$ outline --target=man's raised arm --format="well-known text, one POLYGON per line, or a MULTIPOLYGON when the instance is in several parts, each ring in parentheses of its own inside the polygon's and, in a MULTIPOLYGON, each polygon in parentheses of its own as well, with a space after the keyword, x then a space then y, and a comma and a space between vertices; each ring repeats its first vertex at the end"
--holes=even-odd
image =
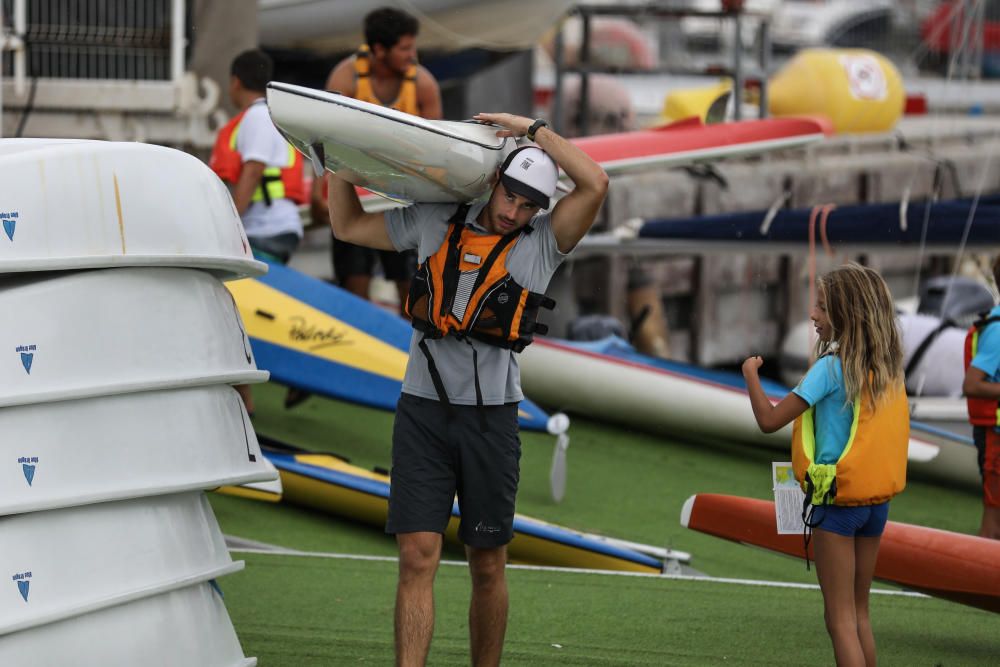
MULTIPOLYGON (((579 148, 547 127, 536 130, 534 140, 558 165, 575 185, 575 189, 558 202, 552 212, 552 227, 560 252, 566 253, 572 250, 592 226, 607 192, 609 179, 603 169, 579 148)), ((495 123, 506 128, 496 133, 498 137, 509 136, 518 137, 526 135, 534 120, 529 118, 504 113, 494 114, 477 114, 474 119, 495 123)))
POLYGON ((335 238, 341 241, 382 250, 396 250, 387 232, 383 213, 366 213, 363 209, 354 185, 331 173, 327 173, 329 217, 335 238))

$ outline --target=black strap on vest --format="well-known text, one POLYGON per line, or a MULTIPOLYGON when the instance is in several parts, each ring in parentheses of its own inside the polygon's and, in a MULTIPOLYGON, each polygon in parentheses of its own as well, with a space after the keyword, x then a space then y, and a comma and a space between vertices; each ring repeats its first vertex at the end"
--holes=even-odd
MULTIPOLYGON (((441 297, 440 315, 444 316, 451 310, 456 289, 449 289, 453 284, 456 288, 460 273, 459 266, 459 244, 466 217, 470 206, 467 204, 459 206, 447 223, 453 227, 448 240, 448 254, 442 279, 444 293, 441 297)), ((440 401, 445 407, 449 415, 453 415, 453 409, 448 397, 442 378, 427 344, 429 330, 425 331, 418 345, 427 362, 429 373, 440 401)), ((481 432, 488 432, 488 424, 483 410, 484 406, 478 372, 478 354, 476 348, 466 336, 456 336, 460 340, 464 340, 472 348, 474 372, 474 379, 480 422, 481 432)))
POLYGON ((1000 322, 1000 315, 992 316, 988 316, 988 311, 981 314, 980 318, 975 321, 973 325, 976 329, 980 331, 990 324, 1000 322))
POLYGON ((826 506, 832 504, 836 494, 836 477, 832 482, 830 487, 824 495, 820 507, 823 507, 823 511, 819 518, 815 519, 815 507, 811 501, 814 489, 814 484, 807 472, 805 478, 806 486, 802 512, 803 528, 804 555, 808 572, 810 568, 810 561, 808 551, 813 529, 820 526, 825 518, 826 512, 826 506))

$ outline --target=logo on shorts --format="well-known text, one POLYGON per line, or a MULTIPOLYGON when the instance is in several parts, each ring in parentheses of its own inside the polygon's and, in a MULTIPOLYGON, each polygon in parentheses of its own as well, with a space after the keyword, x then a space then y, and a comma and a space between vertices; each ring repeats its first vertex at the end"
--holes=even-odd
POLYGON ((494 526, 490 526, 486 524, 481 520, 475 527, 475 532, 478 533, 495 534, 500 532, 502 530, 498 527, 494 526))
POLYGON ((509 301, 509 297, 508 293, 504 292, 501 292, 498 296, 497 300, 501 304, 505 304, 509 301))

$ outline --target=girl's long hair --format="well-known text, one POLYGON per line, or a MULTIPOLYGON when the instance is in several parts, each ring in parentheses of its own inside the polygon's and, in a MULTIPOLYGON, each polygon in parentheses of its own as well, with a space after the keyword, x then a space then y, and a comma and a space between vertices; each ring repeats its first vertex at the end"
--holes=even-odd
POLYGON ((852 262, 833 270, 818 280, 818 288, 824 299, 833 334, 830 342, 817 344, 817 353, 836 352, 841 360, 848 403, 852 403, 862 394, 869 396, 872 408, 887 395, 887 391, 897 389, 903 378, 903 350, 893 301, 886 283, 876 271, 852 262))

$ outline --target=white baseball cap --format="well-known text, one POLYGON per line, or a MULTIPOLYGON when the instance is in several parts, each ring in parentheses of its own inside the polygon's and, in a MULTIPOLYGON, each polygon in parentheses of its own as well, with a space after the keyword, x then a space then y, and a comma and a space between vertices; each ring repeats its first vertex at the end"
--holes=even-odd
POLYGON ((500 170, 500 179, 506 189, 531 201, 546 210, 550 204, 550 199, 555 193, 558 180, 558 168, 553 160, 540 147, 529 145, 517 149, 508 155, 500 170))

